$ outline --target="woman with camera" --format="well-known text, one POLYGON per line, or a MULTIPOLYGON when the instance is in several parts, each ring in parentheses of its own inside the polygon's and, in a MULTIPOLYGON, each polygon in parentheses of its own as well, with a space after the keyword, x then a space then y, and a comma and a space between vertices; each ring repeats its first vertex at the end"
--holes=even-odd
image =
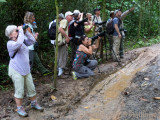
POLYGON ((95 60, 90 60, 88 59, 91 54, 92 56, 92 53, 93 49, 97 49, 99 46, 99 40, 101 39, 99 36, 98 41, 97 43, 96 41, 96 45, 92 45, 91 42, 92 40, 86 36, 85 35, 81 37, 79 41, 80 41, 80 44, 77 49, 74 61, 73 62, 73 68, 74 72, 72 72, 73 78, 75 80, 77 80, 77 78, 85 78, 91 76, 95 75, 94 74, 92 70, 94 70, 98 64, 99 63, 95 60))
POLYGON ((88 20, 85 24, 85 32, 88 37, 92 37, 94 34, 95 28, 95 24, 92 20, 92 14, 91 13, 87 13, 86 15, 88 19, 88 20))
POLYGON ((7 43, 7 48, 9 53, 10 59, 8 71, 8 74, 12 80, 14 84, 15 90, 15 95, 14 93, 15 100, 17 107, 17 113, 22 116, 27 116, 27 114, 22 106, 22 102, 24 95, 24 88, 26 88, 27 92, 27 96, 30 98, 31 102, 31 107, 38 110, 43 111, 43 108, 39 106, 36 100, 36 93, 35 88, 32 77, 30 72, 29 57, 29 50, 27 46, 31 45, 32 44, 36 41, 34 37, 26 30, 24 35, 24 29, 23 31, 22 26, 8 25, 5 31, 5 35, 9 38, 9 41, 7 43))
MULTIPOLYGON (((33 65, 36 65, 37 69, 39 70, 41 74, 46 75, 52 73, 47 69, 45 68, 41 62, 37 53, 38 44, 36 41, 35 43, 29 46, 28 45, 29 51, 29 56, 31 68, 32 70, 33 65)), ((24 15, 24 20, 25 26, 28 26, 27 30, 34 36, 36 40, 38 39, 38 35, 40 35, 36 32, 35 34, 34 28, 35 28, 34 26, 35 16, 33 12, 26 12, 25 17, 24 15)))

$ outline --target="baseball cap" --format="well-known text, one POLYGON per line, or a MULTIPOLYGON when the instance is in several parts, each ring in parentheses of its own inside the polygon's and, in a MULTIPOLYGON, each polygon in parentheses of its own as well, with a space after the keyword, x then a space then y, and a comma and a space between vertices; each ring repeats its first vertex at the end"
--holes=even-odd
POLYGON ((65 13, 65 19, 68 15, 72 15, 75 14, 70 11, 69 11, 65 13))
POLYGON ((80 11, 78 10, 74 10, 74 12, 72 13, 77 14, 78 13, 79 15, 80 11))
POLYGON ((59 18, 60 18, 64 19, 64 15, 65 14, 61 13, 59 14, 59 18))
POLYGON ((95 10, 94 8, 94 14, 97 10, 98 11, 102 10, 100 8, 96 8, 95 10))
POLYGON ((118 9, 114 11, 114 15, 115 14, 119 11, 121 11, 121 9, 118 9))

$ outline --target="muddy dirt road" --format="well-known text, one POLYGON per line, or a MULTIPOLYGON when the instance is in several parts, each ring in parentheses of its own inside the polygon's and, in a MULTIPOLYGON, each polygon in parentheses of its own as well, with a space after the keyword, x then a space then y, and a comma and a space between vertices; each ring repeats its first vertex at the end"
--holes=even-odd
POLYGON ((2 108, 0 107, 1 112, 0 113, 0 117, 4 120, 53 120, 116 120, 122 120, 127 119, 132 120, 148 120, 144 117, 143 119, 140 113, 144 113, 144 111, 147 116, 151 115, 152 118, 156 118, 159 109, 159 101, 152 98, 155 97, 160 97, 160 86, 158 80, 160 80, 159 74, 160 70, 160 56, 160 44, 149 47, 143 48, 128 52, 126 56, 122 62, 122 67, 118 67, 117 63, 113 63, 101 64, 100 67, 102 73, 98 74, 96 70, 97 75, 90 78, 73 81, 71 77, 64 79, 60 79, 58 82, 58 91, 54 92, 50 89, 49 84, 44 84, 37 86, 38 96, 39 94, 38 101, 46 108, 42 113, 29 109, 29 103, 26 101, 24 101, 24 105, 29 113, 29 117, 25 118, 21 118, 14 112, 15 108, 15 104, 12 99, 13 95, 12 96, 13 91, 4 92, 0 94, 1 97, 4 94, 8 94, 8 97, 0 98, 0 103, 8 100, 9 103, 3 104, 2 108), (51 100, 51 95, 56 96, 57 100, 51 100), (152 112, 150 115, 148 112, 152 112), (156 115, 154 114, 152 113, 157 113, 156 115))
MULTIPOLYGON (((150 112, 153 113, 157 112, 158 113, 157 109, 151 107, 150 109, 147 109, 148 104, 149 100, 144 99, 145 94, 147 94, 148 98, 150 98, 154 104, 155 106, 157 101, 152 100, 153 96, 156 97, 153 92, 148 90, 141 90, 141 88, 148 87, 152 84, 153 80, 155 83, 153 87, 151 88, 157 90, 157 93, 160 92, 159 90, 160 84, 158 85, 156 81, 158 81, 158 79, 154 79, 155 76, 160 76, 160 68, 158 69, 158 65, 160 67, 160 57, 157 57, 160 55, 159 46, 160 45, 155 45, 155 46, 148 48, 138 56, 138 58, 127 65, 123 68, 116 72, 117 73, 112 74, 94 87, 94 88, 88 95, 85 99, 83 99, 81 103, 76 110, 74 110, 66 117, 65 117, 61 119, 70 120, 119 120, 117 119, 125 120, 123 119, 129 120, 133 119, 134 120, 138 119, 137 120, 141 119, 146 120, 151 120, 151 117, 154 118, 156 117, 152 115, 154 114, 146 114, 150 112), (133 78, 140 82, 141 80, 140 87, 136 88, 136 83, 132 84, 130 83, 133 78), (143 76, 143 77, 136 76, 140 71, 143 76), (129 99, 128 96, 134 96, 134 99, 129 99), (142 73, 147 71, 151 71, 148 74, 144 73, 142 73), (127 99, 123 100, 123 93, 126 98, 127 99), (134 92, 136 93, 137 94, 130 95, 130 94, 134 92), (159 71, 155 72, 155 68, 159 70, 159 71), (138 102, 143 102, 143 104, 142 105, 138 102), (129 89, 131 85, 133 89, 129 89), (151 96, 149 94, 154 94, 151 96), (135 112, 136 108, 138 110, 135 112), (151 76, 149 79, 148 76, 151 76), (139 92, 135 92, 136 90, 139 92), (153 67, 157 66, 156 68, 153 67), (128 91, 127 90, 126 88, 128 88, 128 91), (153 79, 151 79, 152 76, 153 79), (146 80, 143 79, 145 78, 146 80)), ((160 96, 160 93, 155 95, 160 96)), ((157 108, 159 107, 159 104, 157 104, 157 108)))

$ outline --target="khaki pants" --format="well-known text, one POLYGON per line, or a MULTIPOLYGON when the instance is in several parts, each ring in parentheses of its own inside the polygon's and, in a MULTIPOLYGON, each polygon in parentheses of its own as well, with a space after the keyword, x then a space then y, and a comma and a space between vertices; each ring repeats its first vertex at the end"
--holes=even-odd
POLYGON ((65 43, 65 45, 59 46, 58 49, 58 61, 57 59, 58 63, 58 68, 63 68, 63 70, 66 66, 67 62, 68 58, 67 60, 68 56, 68 47, 65 43))
POLYGON ((9 76, 12 80, 14 84, 15 90, 14 98, 15 97, 21 99, 24 97, 24 88, 26 88, 27 92, 27 96, 30 97, 34 97, 36 94, 35 88, 31 74, 31 73, 28 74, 24 76, 20 75, 18 72, 13 69, 14 68, 9 67, 8 76, 9 74, 9 76))
POLYGON ((120 48, 120 42, 121 41, 120 38, 118 36, 113 36, 112 38, 114 38, 112 39, 113 40, 113 51, 112 51, 112 58, 113 58, 113 60, 116 60, 116 57, 119 57, 119 48, 120 48), (117 56, 115 57, 115 55, 117 56), (113 52, 114 51, 114 53, 113 52), (115 53, 115 54, 114 54, 115 53))

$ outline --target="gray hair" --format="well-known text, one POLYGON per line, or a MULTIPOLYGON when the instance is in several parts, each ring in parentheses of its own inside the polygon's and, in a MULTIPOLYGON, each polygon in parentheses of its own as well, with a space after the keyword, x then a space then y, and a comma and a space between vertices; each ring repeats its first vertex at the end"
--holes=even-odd
POLYGON ((60 13, 59 16, 59 18, 64 19, 65 18, 63 13, 60 13))
POLYGON ((13 30, 17 29, 17 26, 15 25, 8 25, 5 30, 5 34, 9 39, 10 34, 14 31, 13 30))

